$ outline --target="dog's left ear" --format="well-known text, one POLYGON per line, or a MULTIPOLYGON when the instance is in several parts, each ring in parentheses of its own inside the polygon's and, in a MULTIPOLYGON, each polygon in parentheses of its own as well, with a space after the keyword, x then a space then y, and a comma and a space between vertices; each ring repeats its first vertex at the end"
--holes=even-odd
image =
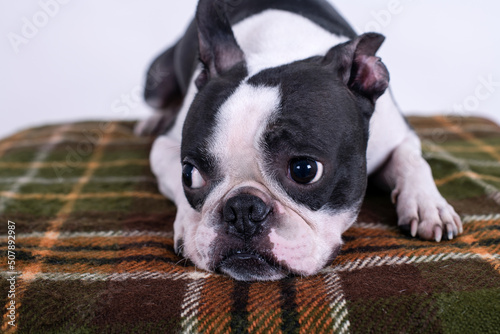
POLYGON ((196 80, 196 84, 199 90, 212 78, 219 76, 228 71, 245 60, 244 55, 236 40, 229 21, 223 6, 218 5, 218 0, 200 0, 197 9, 196 17, 198 28, 199 45, 200 59, 205 67, 203 71, 196 80))
POLYGON ((340 79, 354 92, 356 92, 367 98, 374 104, 379 97, 383 94, 388 87, 389 83, 389 73, 386 67, 382 62, 380 58, 375 55, 385 39, 385 36, 375 33, 366 33, 351 41, 338 45, 330 50, 325 57, 323 61, 336 67, 340 79))

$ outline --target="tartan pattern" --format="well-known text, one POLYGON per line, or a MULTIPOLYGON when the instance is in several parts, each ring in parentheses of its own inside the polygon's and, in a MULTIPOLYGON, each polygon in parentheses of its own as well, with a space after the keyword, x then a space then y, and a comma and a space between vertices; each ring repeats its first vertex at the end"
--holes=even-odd
POLYGON ((425 156, 429 162, 440 190, 464 220, 464 234, 454 240, 435 243, 414 239, 401 233, 396 226, 396 215, 388 195, 369 188, 358 222, 344 234, 345 245, 335 262, 317 275, 310 277, 291 277, 278 282, 258 283, 237 282, 227 277, 201 271, 174 253, 172 235, 175 207, 158 193, 156 182, 149 169, 148 157, 152 139, 136 138, 132 135, 133 122, 91 122, 50 126, 26 130, 0 141, 0 203, 1 241, 0 302, 3 306, 2 331, 24 333, 391 333, 495 333, 500 326, 500 126, 480 118, 411 117, 410 121, 422 139, 425 156), (17 324, 15 328, 8 325, 7 220, 16 221, 16 269, 19 273, 16 288, 17 324))

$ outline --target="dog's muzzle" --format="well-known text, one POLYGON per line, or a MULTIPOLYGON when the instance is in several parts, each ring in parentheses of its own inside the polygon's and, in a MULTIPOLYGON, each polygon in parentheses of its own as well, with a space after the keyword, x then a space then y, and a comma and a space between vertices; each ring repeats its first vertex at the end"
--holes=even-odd
POLYGON ((266 235, 275 220, 272 200, 268 195, 254 188, 246 188, 229 194, 222 205, 222 216, 220 222, 220 240, 222 244, 217 245, 218 252, 217 270, 223 272, 241 280, 262 280, 284 276, 283 270, 273 257, 270 243, 266 235))

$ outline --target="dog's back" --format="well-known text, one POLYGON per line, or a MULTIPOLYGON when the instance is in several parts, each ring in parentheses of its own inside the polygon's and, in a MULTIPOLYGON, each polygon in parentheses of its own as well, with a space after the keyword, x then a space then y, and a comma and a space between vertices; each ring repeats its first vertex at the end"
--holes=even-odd
MULTIPOLYGON (((144 94, 147 103, 159 112, 157 119, 153 118, 149 126, 145 124, 137 131, 142 134, 157 134, 165 132, 175 120, 182 100, 186 94, 194 72, 199 64, 197 21, 193 20, 188 27, 184 35, 178 42, 156 58, 148 70, 144 94)), ((227 16, 232 26, 234 26, 250 17, 271 9, 298 14, 316 25, 337 36, 349 39, 356 37, 354 30, 327 0, 308 0, 306 6, 304 0, 218 0, 213 3, 219 16, 227 16)), ((238 40, 238 31, 234 32, 238 40)), ((288 35, 293 36, 291 30, 288 35)))

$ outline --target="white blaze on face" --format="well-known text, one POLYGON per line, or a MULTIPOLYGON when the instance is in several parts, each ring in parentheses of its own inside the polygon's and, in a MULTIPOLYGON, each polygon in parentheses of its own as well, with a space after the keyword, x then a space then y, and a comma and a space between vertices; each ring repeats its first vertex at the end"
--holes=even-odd
POLYGON ((280 106, 280 91, 278 87, 255 87, 243 82, 226 102, 221 107, 216 118, 216 129, 210 141, 209 151, 216 159, 222 174, 226 178, 228 177, 236 182, 241 182, 247 180, 261 180, 258 162, 263 157, 259 157, 261 137, 268 123, 280 106))

